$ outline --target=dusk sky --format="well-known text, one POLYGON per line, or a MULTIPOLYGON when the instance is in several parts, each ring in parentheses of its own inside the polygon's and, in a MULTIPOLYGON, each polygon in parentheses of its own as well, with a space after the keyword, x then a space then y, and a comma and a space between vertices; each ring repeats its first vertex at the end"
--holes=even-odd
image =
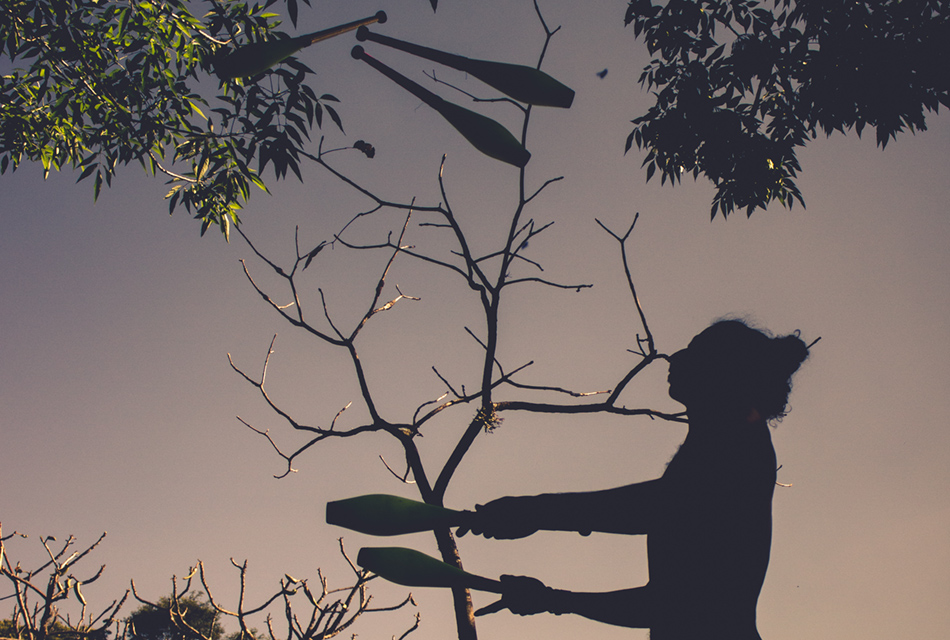
MULTIPOLYGON (((779 207, 709 221, 712 187, 703 179, 673 188, 645 180, 639 151, 623 154, 623 141, 651 98, 636 82, 648 52, 623 25, 624 1, 538 0, 549 25, 558 26, 542 68, 577 91, 572 109, 534 109, 529 136, 528 192, 561 175, 531 203, 527 215, 554 226, 532 241, 527 254, 553 281, 595 285, 579 292, 528 285, 510 291, 502 313, 501 363, 509 370, 533 360, 521 381, 589 391, 611 388, 635 363, 637 320, 615 242, 594 221, 621 232, 641 213, 629 247, 638 292, 661 352, 673 353, 718 317, 740 317, 779 335, 799 330, 806 343, 822 338, 795 379, 790 415, 772 431, 780 468, 775 496, 772 559, 757 612, 765 640, 939 638, 950 628, 950 182, 950 120, 944 112, 928 117, 928 131, 901 135, 882 152, 872 134, 820 137, 800 153, 805 209, 779 207)), ((378 458, 401 470, 399 449, 391 438, 373 435, 325 442, 295 460, 296 473, 277 481, 285 467, 267 442, 236 420, 238 415, 288 448, 303 442, 229 366, 227 357, 257 378, 272 337, 278 334, 267 378, 268 392, 301 422, 324 426, 351 400, 339 427, 354 427, 363 420, 353 370, 342 353, 295 330, 268 307, 244 277, 239 259, 280 304, 292 299, 236 234, 228 245, 212 228, 204 238, 184 210, 168 217, 164 183, 128 166, 94 205, 90 185, 69 170, 43 180, 41 166, 26 165, 0 179, 0 523, 31 538, 8 542, 10 555, 28 565, 43 558, 38 536, 78 536, 80 546, 109 535, 84 567, 90 575, 105 562, 105 576, 84 592, 91 603, 106 606, 134 580, 142 595, 157 599, 200 558, 220 599, 236 607, 237 575, 228 558, 249 561, 250 602, 270 594, 285 573, 344 586, 351 576, 335 545, 340 535, 353 556, 361 546, 406 545, 437 555, 430 534, 380 540, 324 524, 325 502, 371 492, 417 497, 416 488, 399 483, 378 458)), ((489 253, 502 242, 517 196, 518 170, 475 152, 439 115, 349 54, 356 39, 347 34, 301 53, 316 71, 316 89, 338 96, 346 134, 325 123, 325 149, 367 140, 378 150, 372 161, 351 150, 328 160, 382 197, 400 202, 439 203, 438 169, 444 152, 446 192, 477 253, 489 253)), ((685 435, 685 426, 639 417, 507 414, 499 428, 478 438, 447 491, 446 506, 465 509, 500 496, 607 488, 658 477, 685 435)), ((464 329, 484 334, 477 300, 459 277, 403 256, 397 259, 382 298, 412 295, 370 321, 357 345, 384 414, 396 423, 445 391, 432 366, 458 386, 477 386, 482 351, 464 329)), ((534 65, 544 39, 530 0, 442 1, 435 15, 426 0, 315 2, 301 9, 300 33, 387 11, 380 33, 472 57, 534 65)), ((603 591, 643 585, 648 578, 643 537, 544 533, 519 541, 459 540, 465 569, 494 578, 503 573, 531 575, 556 588, 603 591)), ((303 251, 327 239, 371 203, 311 164, 304 166, 304 182, 272 182, 272 197, 257 191, 242 214, 243 227, 263 253, 289 267, 297 224, 303 251)), ((335 322, 348 328, 367 307, 386 255, 337 247, 323 251, 307 271, 300 293, 315 324, 322 320, 319 287, 335 322)), ((616 628, 571 616, 519 617, 503 612, 478 620, 481 638, 647 638, 648 631, 616 628)), ((476 410, 460 407, 427 426, 418 445, 434 475, 476 410)), ((414 589, 422 619, 415 640, 455 637, 449 593, 414 589)), ((626 391, 624 404, 676 412, 680 407, 666 396, 666 365, 659 361, 626 391)), ((468 98, 426 78, 433 64, 369 43, 373 55, 456 103, 468 98)), ((413 611, 366 618, 352 630, 362 639, 397 636, 411 624, 413 611)), ((359 220, 351 238, 379 243, 403 221, 391 212, 359 220)), ((444 233, 418 215, 405 240, 421 249, 445 250, 444 233)), ((513 129, 521 120, 510 104, 472 106, 513 129)), ((437 75, 480 96, 494 95, 474 79, 439 69, 437 75)), ((372 582, 379 605, 398 601, 408 589, 372 582)), ((500 390, 499 399, 524 398, 524 391, 500 390)), ((493 601, 492 594, 474 593, 476 607, 493 601)))

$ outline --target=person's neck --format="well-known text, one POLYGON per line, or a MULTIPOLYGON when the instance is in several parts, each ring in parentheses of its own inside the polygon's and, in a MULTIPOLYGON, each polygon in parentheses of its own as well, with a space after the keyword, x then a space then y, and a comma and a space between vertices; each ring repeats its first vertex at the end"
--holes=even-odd
POLYGON ((713 407, 695 406, 687 407, 687 416, 691 430, 695 429, 700 432, 711 433, 726 430, 740 429, 743 427, 764 424, 765 420, 757 409, 753 408, 732 411, 724 410, 721 406, 713 407))

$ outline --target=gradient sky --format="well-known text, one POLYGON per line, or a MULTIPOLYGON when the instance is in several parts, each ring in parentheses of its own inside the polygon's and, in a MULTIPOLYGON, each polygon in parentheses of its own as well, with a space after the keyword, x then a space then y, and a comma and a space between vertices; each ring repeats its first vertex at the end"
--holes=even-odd
MULTIPOLYGON (((564 175, 532 203, 529 215, 555 226, 531 242, 530 255, 557 281, 595 284, 583 292, 524 287, 504 303, 501 360, 509 369, 534 359, 523 381, 586 390, 609 388, 634 364, 635 316, 614 243, 594 222, 595 217, 618 231, 642 214, 630 246, 639 292, 661 350, 672 353, 721 315, 738 315, 779 334, 799 330, 806 341, 823 338, 795 380, 791 414, 773 433, 784 487, 775 491, 773 557, 759 606, 759 629, 766 640, 937 638, 950 626, 950 393, 950 210, 950 123, 945 114, 928 118, 929 130, 876 149, 872 135, 816 139, 800 156, 806 210, 778 208, 709 222, 710 185, 690 181, 675 189, 644 182, 639 153, 621 154, 630 123, 650 102, 636 82, 647 53, 622 24, 624 1, 542 1, 550 25, 561 25, 543 67, 578 92, 572 110, 536 109, 529 137, 529 186, 564 175)), ((283 466, 266 442, 235 420, 237 414, 288 446, 299 441, 228 364, 226 354, 256 376, 274 332, 279 334, 267 381, 272 395, 304 422, 325 425, 358 394, 342 355, 293 331, 264 305, 242 275, 239 258, 268 286, 277 286, 242 241, 198 236, 198 224, 183 213, 168 218, 163 184, 129 167, 94 206, 90 187, 68 172, 43 181, 39 166, 26 166, 0 183, 0 522, 33 537, 9 545, 14 558, 40 558, 38 535, 109 537, 85 567, 107 563, 105 576, 85 591, 91 602, 107 604, 134 578, 143 594, 157 598, 200 557, 218 593, 233 604, 238 583, 228 558, 249 559, 252 600, 270 590, 284 573, 315 578, 318 566, 338 586, 349 578, 334 542, 342 534, 351 552, 364 545, 405 544, 435 553, 428 534, 381 541, 324 525, 324 502, 374 491, 416 496, 387 472, 378 455, 398 467, 399 449, 382 435, 327 443, 296 461, 297 474, 275 481, 283 466)), ((361 137, 377 147, 376 159, 339 154, 339 166, 389 199, 433 204, 439 199, 436 177, 443 152, 448 195, 479 253, 501 240, 516 197, 517 171, 474 152, 438 115, 348 54, 354 40, 347 36, 316 46, 302 58, 318 71, 317 89, 338 95, 347 135, 327 127, 327 145, 346 145, 361 137)), ((684 426, 618 416, 560 417, 508 414, 500 428, 476 441, 447 494, 447 506, 466 508, 501 495, 604 488, 657 477, 684 436, 684 426)), ((388 281, 421 301, 404 301, 371 321, 358 345, 385 414, 398 421, 444 391, 431 366, 471 389, 477 378, 480 351, 463 329, 482 327, 475 301, 457 278, 402 258, 388 281)), ((311 30, 388 10, 387 34, 474 57, 533 64, 544 38, 528 1, 443 2, 434 16, 425 0, 315 2, 299 28, 311 30)), ((607 590, 641 585, 647 578, 643 538, 541 534, 525 541, 460 540, 464 565, 476 574, 531 574, 560 589, 607 590)), ((301 244, 314 246, 368 204, 311 166, 303 182, 273 185, 274 196, 255 195, 244 213, 245 229, 267 254, 286 264, 293 255, 294 225, 300 225, 301 244)), ((302 295, 319 318, 318 286, 341 325, 364 309, 384 256, 336 248, 322 253, 310 268, 302 295)), ((481 637, 646 638, 647 631, 619 629, 569 616, 519 618, 505 612, 480 620, 481 637)), ((472 415, 465 407, 428 428, 420 444, 430 470, 437 469, 472 415)), ((418 640, 455 636, 447 593, 415 590, 423 617, 418 640)), ((665 394, 666 366, 660 363, 626 392, 626 405, 676 410, 665 394)), ((398 636, 412 614, 401 611, 354 628, 361 638, 398 636)), ((428 65, 377 46, 377 57, 422 82, 428 65)), ((398 214, 365 221, 353 236, 371 243, 399 224, 398 214)), ((440 231, 415 227, 407 241, 420 247, 438 247, 440 231)), ((518 121, 514 108, 496 104, 482 110, 511 127, 518 121)), ((482 84, 439 70, 439 74, 485 96, 482 84)), ((393 602, 406 590, 379 584, 379 601, 393 602)), ((341 418, 342 427, 359 423, 355 407, 341 418)))

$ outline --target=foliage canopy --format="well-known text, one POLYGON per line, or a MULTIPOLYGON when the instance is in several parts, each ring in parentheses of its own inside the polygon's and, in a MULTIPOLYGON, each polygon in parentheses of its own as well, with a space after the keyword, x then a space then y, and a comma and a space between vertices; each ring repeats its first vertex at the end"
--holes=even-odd
POLYGON ((167 596, 158 599, 156 607, 144 605, 132 612, 128 619, 130 626, 129 640, 193 640, 193 636, 184 630, 190 627, 196 630, 203 636, 218 640, 224 636, 224 629, 213 606, 195 593, 175 598, 167 596))
POLYGON ((644 68, 640 81, 655 93, 656 101, 646 114, 633 120, 635 127, 625 143, 628 151, 634 143, 647 152, 644 162, 648 180, 659 170, 662 182, 678 183, 683 173, 704 174, 716 187, 711 216, 745 208, 747 215, 775 200, 790 208, 795 200, 805 204, 794 180, 800 168, 795 152, 818 135, 875 127, 877 142, 882 148, 901 131, 925 130, 925 111, 937 112, 940 104, 950 108, 950 4, 937 0, 674 0, 658 3, 646 0, 632 0, 624 20, 645 41, 654 59, 644 68))
MULTIPOLYGON (((322 126, 324 111, 340 127, 340 118, 329 103, 338 101, 330 94, 317 95, 307 82, 311 69, 294 59, 249 79, 231 79, 220 82, 213 107, 206 97, 212 93, 214 62, 237 44, 287 37, 278 30, 277 14, 267 11, 277 0, 254 6, 239 0, 205 0, 187 3, 180 0, 129 0, 123 3, 94 0, 11 0, 0 7, 0 43, 13 68, 0 78, 0 173, 15 169, 25 160, 42 163, 46 173, 69 165, 80 170, 79 181, 92 177, 96 198, 103 184, 110 185, 119 167, 137 162, 151 173, 161 172, 170 177, 169 212, 181 205, 202 221, 202 233, 215 223, 226 235, 252 185, 266 190, 261 174, 270 163, 278 180, 292 172, 300 178, 299 157, 314 125, 322 126)), ((285 0, 291 20, 296 22, 297 0, 285 0)))
MULTIPOLYGON (((244 0, 123 0, 10 0, 0 5, 0 173, 15 169, 24 161, 41 163, 46 173, 69 166, 79 171, 79 180, 91 179, 96 198, 121 167, 136 162, 153 175, 161 172, 169 178, 169 212, 181 206, 202 221, 202 233, 215 224, 227 235, 253 185, 267 191, 262 175, 269 164, 277 181, 291 173, 300 178, 300 163, 313 130, 322 126, 325 114, 342 129, 333 94, 317 93, 308 82, 313 71, 294 57, 251 78, 214 78, 215 64, 237 46, 288 38, 272 8, 279 0, 250 4, 244 0)), ((642 72, 641 82, 656 95, 655 105, 634 121, 625 149, 636 145, 647 153, 643 163, 648 181, 659 171, 661 182, 679 183, 683 174, 705 175, 715 186, 711 217, 743 209, 749 214, 775 200, 788 207, 804 200, 794 180, 801 169, 796 151, 818 135, 874 127, 880 147, 900 132, 925 130, 925 113, 950 104, 950 5, 938 0, 669 0, 631 0, 624 18, 654 57, 642 72)), ((293 25, 297 24, 298 0, 281 0, 293 25)))

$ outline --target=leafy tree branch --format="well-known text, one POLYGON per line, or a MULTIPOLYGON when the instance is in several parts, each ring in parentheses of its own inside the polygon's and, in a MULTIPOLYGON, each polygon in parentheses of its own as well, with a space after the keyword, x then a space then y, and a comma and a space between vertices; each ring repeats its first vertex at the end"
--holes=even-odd
POLYGON ((933 0, 806 1, 802 0, 677 0, 657 4, 648 0, 631 0, 624 18, 654 57, 644 69, 639 80, 657 99, 648 112, 632 121, 635 126, 626 141, 626 151, 635 144, 644 152, 647 181, 659 172, 661 183, 678 184, 684 174, 705 175, 715 186, 711 217, 743 208, 748 215, 776 200, 788 208, 805 202, 794 180, 801 169, 796 152, 819 134, 854 131, 860 136, 865 127, 875 127, 877 144, 883 148, 900 132, 926 130, 925 114, 950 105, 950 89, 945 62, 950 54, 950 9, 946 3, 933 0))

